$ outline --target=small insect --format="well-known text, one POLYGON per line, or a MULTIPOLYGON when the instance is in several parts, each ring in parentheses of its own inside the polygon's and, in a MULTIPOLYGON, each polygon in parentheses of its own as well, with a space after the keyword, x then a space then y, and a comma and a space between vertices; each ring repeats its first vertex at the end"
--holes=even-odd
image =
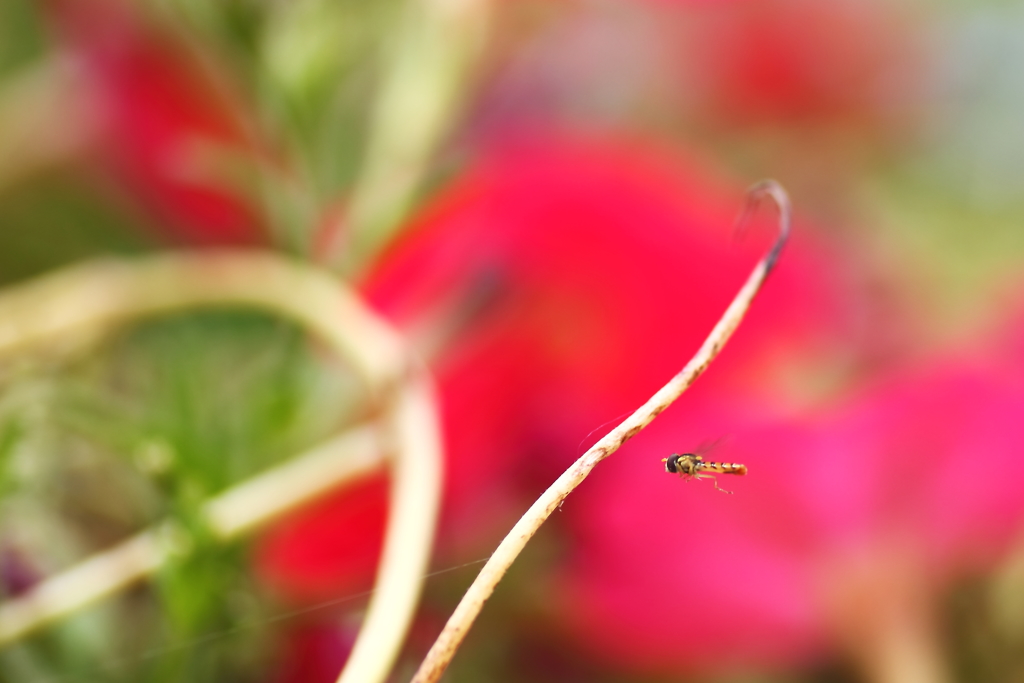
POLYGON ((731 494, 732 492, 719 487, 716 479, 711 473, 741 475, 747 475, 747 468, 744 464, 729 463, 705 462, 702 456, 695 453, 686 453, 682 454, 673 454, 669 457, 662 460, 665 464, 666 471, 670 473, 677 473, 684 479, 712 478, 716 490, 731 494))

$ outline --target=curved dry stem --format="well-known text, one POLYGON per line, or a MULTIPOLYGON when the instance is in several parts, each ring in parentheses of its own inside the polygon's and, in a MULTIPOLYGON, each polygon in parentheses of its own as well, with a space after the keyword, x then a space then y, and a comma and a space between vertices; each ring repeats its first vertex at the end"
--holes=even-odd
POLYGON ((246 250, 161 255, 132 261, 102 261, 76 266, 11 289, 0 295, 0 357, 21 351, 35 345, 101 329, 143 316, 202 306, 225 305, 245 305, 273 311, 306 327, 349 361, 374 393, 383 394, 404 376, 406 368, 406 355, 396 335, 330 274, 269 252, 246 250))
MULTIPOLYGON (((396 335, 330 274, 267 252, 226 251, 157 256, 135 261, 108 261, 77 266, 0 294, 0 357, 53 341, 95 332, 137 317, 193 307, 236 304, 268 309, 303 325, 353 364, 375 399, 385 401, 384 417, 394 473, 388 529, 376 590, 348 667, 354 672, 346 679, 372 682, 384 679, 411 621, 431 547, 441 488, 441 451, 435 403, 422 371, 410 372, 408 357, 396 335)), ((378 438, 367 428, 341 436, 301 458, 235 487, 207 503, 205 513, 213 531, 226 539, 250 530, 336 484, 371 470, 380 459, 378 438)), ((0 643, 13 640, 122 588, 156 570, 174 551, 174 537, 165 528, 149 530, 48 580, 27 595, 0 607, 0 643)))
POLYGON ((412 377, 396 400, 390 419, 395 450, 401 454, 392 473, 391 502, 387 533, 374 591, 365 620, 345 667, 338 679, 338 683, 361 683, 383 681, 397 658, 422 587, 422 577, 426 575, 440 501, 442 477, 442 444, 433 391, 425 372, 419 372, 412 377))
POLYGON ((770 197, 778 207, 780 214, 780 235, 768 253, 758 264, 696 354, 683 369, 643 405, 594 445, 560 476, 533 504, 501 542, 462 599, 412 679, 412 683, 433 683, 440 678, 483 606, 509 567, 546 519, 598 464, 638 433, 682 394, 707 368, 724 346, 742 320, 752 301, 776 263, 790 232, 791 212, 787 195, 778 183, 768 180, 752 186, 748 192, 748 202, 743 217, 764 197, 770 197))

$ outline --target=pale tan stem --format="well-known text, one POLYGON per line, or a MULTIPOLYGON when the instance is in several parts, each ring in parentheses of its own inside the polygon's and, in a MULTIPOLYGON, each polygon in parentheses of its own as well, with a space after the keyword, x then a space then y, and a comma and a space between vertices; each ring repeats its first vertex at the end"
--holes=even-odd
POLYGON ((365 620, 345 667, 338 679, 338 683, 366 683, 383 681, 394 664, 411 620, 427 570, 439 506, 442 480, 442 445, 432 388, 426 374, 421 372, 412 377, 396 401, 390 420, 395 450, 399 455, 392 473, 391 500, 387 533, 374 591, 365 620))
POLYGON ((880 624, 879 630, 872 634, 870 645, 866 644, 856 654, 861 656, 857 660, 866 676, 866 680, 872 683, 953 683, 943 660, 941 642, 934 614, 930 622, 920 619, 903 623, 880 624), (872 647, 872 652, 863 651, 872 647))
POLYGON ((943 657, 944 650, 935 605, 936 588, 912 539, 898 538, 860 549, 859 553, 835 557, 822 566, 822 602, 831 621, 833 634, 851 660, 861 671, 865 680, 874 683, 949 683, 952 679, 943 657))
POLYGON ((233 487, 210 500, 203 506, 204 514, 211 531, 222 540, 231 540, 261 527, 317 497, 337 490, 340 485, 360 480, 377 471, 385 464, 385 451, 376 427, 362 426, 343 433, 309 451, 233 487))
MULTIPOLYGON (((273 311, 305 326, 351 363, 364 380, 371 397, 383 402, 388 452, 392 454, 393 484, 387 535, 375 593, 348 666, 355 672, 345 679, 372 683, 386 676, 411 621, 429 557, 440 498, 441 450, 436 407, 423 371, 410 372, 408 356, 396 335, 330 274, 268 252, 226 251, 157 256, 135 261, 109 261, 76 266, 0 294, 0 358, 43 344, 90 333, 143 316, 200 306, 245 305, 273 311)), ((214 533, 226 539, 251 530, 342 481, 363 475, 380 461, 378 438, 367 427, 339 437, 298 459, 229 490, 206 504, 204 511, 214 533)), ((175 535, 163 529, 147 531, 40 584, 28 595, 0 606, 0 644, 8 642, 117 591, 156 570, 173 551, 175 535)))
MULTIPOLYGON (((347 482, 357 481, 383 466, 384 459, 379 438, 374 428, 361 427, 341 435, 296 458, 236 486, 208 501, 203 507, 203 515, 215 537, 225 540, 233 539, 347 482)), ((67 570, 43 581, 21 596, 0 604, 0 646, 6 645, 119 591, 152 574, 176 553, 187 549, 187 538, 166 523, 142 532, 106 551, 98 553, 67 570)))
POLYGON ((269 252, 242 250, 163 255, 128 261, 104 261, 75 266, 0 293, 0 358, 43 343, 123 323, 138 317, 202 306, 242 305, 269 310, 297 322, 322 339, 352 364, 373 391, 380 393, 400 380, 405 370, 405 355, 397 336, 329 273, 269 252))
POLYGON ((778 258, 790 230, 790 211, 788 198, 782 188, 774 181, 765 181, 754 186, 749 193, 750 201, 743 217, 747 216, 754 203, 764 196, 770 196, 780 208, 781 235, 768 253, 756 267, 696 354, 685 367, 649 400, 588 450, 545 491, 514 526, 498 546, 462 599, 412 679, 413 683, 432 683, 440 678, 483 606, 509 567, 547 518, 588 475, 594 467, 640 431, 682 394, 709 366, 736 329, 778 258))

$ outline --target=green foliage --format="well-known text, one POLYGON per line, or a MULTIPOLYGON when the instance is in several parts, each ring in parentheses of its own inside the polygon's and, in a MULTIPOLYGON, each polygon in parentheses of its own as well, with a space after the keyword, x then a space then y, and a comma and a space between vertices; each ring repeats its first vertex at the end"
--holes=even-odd
POLYGON ((352 180, 361 161, 373 79, 378 72, 388 20, 395 10, 393 2, 367 4, 353 0, 304 0, 275 6, 272 21, 262 38, 263 90, 269 109, 279 117, 301 159, 301 163, 314 190, 322 198, 333 197, 352 180))
POLYGON ((14 544, 35 566, 57 568, 106 547, 161 519, 161 538, 174 555, 150 583, 89 609, 0 654, 0 681, 34 681, 69 675, 92 681, 257 681, 272 659, 265 603, 246 572, 244 548, 214 539, 202 521, 201 505, 213 495, 328 436, 342 425, 353 393, 353 379, 325 364, 298 329, 263 315, 238 311, 217 311, 156 319, 123 332, 96 352, 41 372, 45 363, 10 378, 2 394, 8 398, 7 411, 0 410, 0 478, 9 494, 0 503, 0 540, 14 544), (51 529, 49 537, 26 541, 25 529, 51 529), (15 474, 28 460, 34 464, 28 473, 15 474), (30 394, 42 403, 12 399, 30 394), (43 431, 28 439, 29 429, 43 431))
POLYGON ((45 47, 44 33, 37 12, 38 4, 30 0, 4 0, 0 5, 0 73, 19 67, 37 57, 45 47))
POLYGON ((29 184, 19 185, 14 192, 0 193, 0 284, 9 284, 76 261, 91 257, 139 253, 151 243, 147 238, 148 229, 142 229, 87 189, 65 176, 53 175, 29 184))

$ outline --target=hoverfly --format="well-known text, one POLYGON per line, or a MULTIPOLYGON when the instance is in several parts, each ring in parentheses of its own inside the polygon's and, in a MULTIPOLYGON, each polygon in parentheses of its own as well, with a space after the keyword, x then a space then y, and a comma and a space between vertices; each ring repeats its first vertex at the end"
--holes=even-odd
POLYGON ((716 490, 731 494, 732 492, 719 487, 716 479, 712 473, 718 474, 747 475, 747 468, 744 464, 709 462, 705 461, 699 453, 684 453, 682 454, 673 454, 669 457, 661 460, 665 463, 666 472, 679 474, 683 479, 699 479, 708 478, 712 479, 716 490))

